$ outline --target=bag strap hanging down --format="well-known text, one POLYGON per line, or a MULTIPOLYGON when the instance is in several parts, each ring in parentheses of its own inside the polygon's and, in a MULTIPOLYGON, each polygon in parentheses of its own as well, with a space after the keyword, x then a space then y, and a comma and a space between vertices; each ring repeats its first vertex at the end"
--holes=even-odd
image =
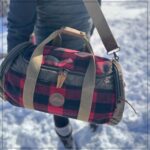
POLYGON ((99 34, 104 45, 106 49, 108 54, 109 54, 119 51, 119 48, 115 39, 109 27, 105 18, 101 9, 97 0, 83 0, 85 6, 89 14, 92 19, 95 26, 96 27, 99 34))

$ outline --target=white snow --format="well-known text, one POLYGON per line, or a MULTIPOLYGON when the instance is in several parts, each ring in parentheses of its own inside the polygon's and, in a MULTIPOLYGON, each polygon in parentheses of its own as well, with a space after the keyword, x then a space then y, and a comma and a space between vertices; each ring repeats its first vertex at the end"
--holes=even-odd
MULTIPOLYGON (((87 123, 70 119, 73 127, 73 133, 75 138, 78 142, 80 149, 83 150, 117 149, 121 149, 146 150, 148 142, 147 140, 148 128, 148 106, 149 102, 147 96, 147 75, 150 75, 147 69, 147 53, 148 55, 147 46, 147 3, 143 2, 111 2, 105 1, 102 5, 102 9, 106 17, 112 31, 117 41, 119 46, 121 47, 121 51, 119 52, 120 62, 123 68, 124 76, 126 84, 126 98, 132 105, 137 111, 138 115, 137 116, 128 104, 126 104, 123 120, 117 126, 99 125, 98 131, 96 133, 92 133, 87 123)), ((3 143, 3 149, 15 149, 17 148, 23 150, 24 148, 29 149, 34 149, 39 150, 44 147, 47 150, 53 149, 53 150, 57 149, 58 145, 58 138, 54 130, 54 126, 53 119, 52 115, 36 111, 34 111, 13 106, 7 102, 2 101, 0 100, 1 105, 0 110, 1 115, 0 118, 1 125, 0 136, 4 135, 0 140, 1 146, 3 143)), ((96 29, 91 39, 92 46, 94 49, 96 55, 104 56, 109 58, 113 57, 107 55, 98 35, 96 29)), ((6 39, 7 31, 6 27, 3 27, 3 32, 0 33, 0 39, 4 41, 0 43, 0 52, 2 51, 7 52, 7 46, 6 39)))

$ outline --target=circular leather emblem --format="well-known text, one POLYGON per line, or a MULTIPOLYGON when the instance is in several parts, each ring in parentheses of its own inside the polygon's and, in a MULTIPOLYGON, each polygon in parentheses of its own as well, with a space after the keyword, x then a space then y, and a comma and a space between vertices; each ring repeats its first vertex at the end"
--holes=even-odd
POLYGON ((62 94, 58 93, 55 93, 51 95, 49 99, 50 104, 57 107, 63 106, 64 102, 64 96, 62 94))

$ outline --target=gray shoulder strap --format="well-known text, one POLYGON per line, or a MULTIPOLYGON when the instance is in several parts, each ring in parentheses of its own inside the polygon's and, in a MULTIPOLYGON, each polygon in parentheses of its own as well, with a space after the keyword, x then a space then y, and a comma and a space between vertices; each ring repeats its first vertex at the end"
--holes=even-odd
POLYGON ((105 47, 108 53, 108 54, 112 54, 111 53, 119 51, 119 48, 110 29, 104 16, 99 4, 97 0, 83 0, 84 2, 84 4, 90 16, 93 20, 93 22, 98 31, 98 32, 105 47))

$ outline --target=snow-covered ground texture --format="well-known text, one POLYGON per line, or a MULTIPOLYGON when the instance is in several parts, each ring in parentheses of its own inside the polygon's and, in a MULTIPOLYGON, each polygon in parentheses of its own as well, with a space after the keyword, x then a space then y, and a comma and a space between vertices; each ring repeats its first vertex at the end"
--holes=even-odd
MULTIPOLYGON (((96 150, 109 149, 120 150, 124 149, 127 150, 131 149, 136 150, 147 150, 148 122, 148 109, 147 107, 149 103, 147 96, 147 73, 150 75, 147 70, 147 3, 143 2, 112 2, 103 2, 102 7, 104 13, 121 50, 119 54, 120 59, 120 63, 122 64, 126 86, 126 98, 134 107, 139 115, 136 115, 129 105, 126 105, 124 115, 122 120, 117 126, 99 125, 98 131, 96 133, 92 133, 87 123, 80 121, 76 121, 70 118, 73 129, 73 134, 78 143, 81 150, 96 150)), ((39 150, 43 149, 48 150, 56 150, 58 147, 58 138, 54 130, 54 126, 53 119, 52 115, 36 111, 33 111, 28 109, 24 109, 13 106, 7 102, 0 101, 1 103, 0 113, 2 114, 0 118, 1 125, 1 129, 0 133, 1 137, 0 143, 3 147, 4 150, 14 150, 18 149, 23 150, 33 150, 31 149, 39 150)), ((110 58, 113 56, 107 56, 96 30, 95 30, 91 40, 93 48, 94 48, 96 55, 104 56, 110 58)), ((6 28, 3 28, 3 44, 0 45, 0 50, 6 51, 6 28)), ((2 40, 2 31, 0 37, 2 40)))

